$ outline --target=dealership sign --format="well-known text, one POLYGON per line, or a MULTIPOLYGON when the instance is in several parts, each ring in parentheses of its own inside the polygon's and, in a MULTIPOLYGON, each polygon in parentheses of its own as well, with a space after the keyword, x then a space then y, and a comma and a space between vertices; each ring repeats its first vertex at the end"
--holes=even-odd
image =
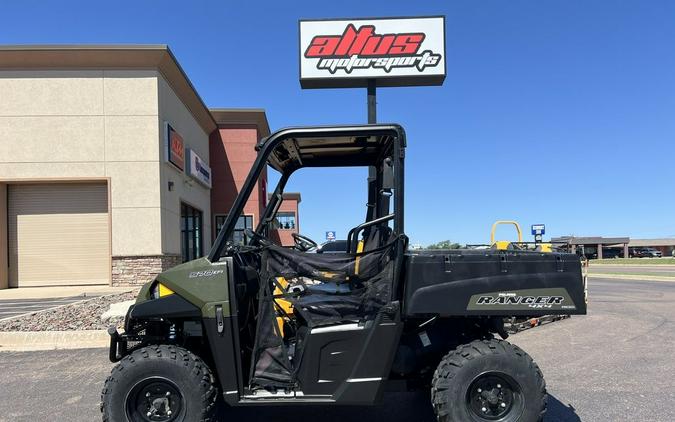
POLYGON ((172 164, 177 168, 182 171, 184 170, 185 156, 185 148, 183 138, 168 124, 166 124, 166 141, 165 145, 166 155, 166 161, 172 164))
POLYGON ((300 80, 302 88, 349 87, 366 87, 369 80, 375 80, 378 86, 437 85, 441 85, 445 78, 445 26, 444 17, 434 17, 330 20, 300 20, 300 80))
POLYGON ((188 174, 207 187, 210 188, 212 187, 212 175, 210 167, 192 150, 190 148, 188 151, 189 162, 188 169, 188 174))

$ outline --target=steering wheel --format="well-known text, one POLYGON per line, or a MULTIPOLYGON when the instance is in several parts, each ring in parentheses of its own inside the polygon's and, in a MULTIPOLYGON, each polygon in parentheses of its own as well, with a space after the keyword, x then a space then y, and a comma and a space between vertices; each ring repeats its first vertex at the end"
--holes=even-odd
POLYGON ((318 244, 311 239, 307 237, 297 233, 291 233, 295 243, 295 248, 303 252, 307 251, 313 248, 317 248, 318 244))
POLYGON ((252 240, 252 243, 258 244, 263 246, 267 246, 273 243, 270 240, 263 236, 259 234, 250 228, 246 228, 243 233, 252 240))

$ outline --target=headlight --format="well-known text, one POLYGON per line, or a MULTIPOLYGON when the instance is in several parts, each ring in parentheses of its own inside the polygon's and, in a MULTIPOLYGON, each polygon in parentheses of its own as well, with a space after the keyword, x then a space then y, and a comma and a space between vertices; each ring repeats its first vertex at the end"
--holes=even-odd
POLYGON ((152 288, 151 291, 151 296, 153 299, 157 299, 163 297, 169 296, 175 292, 158 281, 152 288))

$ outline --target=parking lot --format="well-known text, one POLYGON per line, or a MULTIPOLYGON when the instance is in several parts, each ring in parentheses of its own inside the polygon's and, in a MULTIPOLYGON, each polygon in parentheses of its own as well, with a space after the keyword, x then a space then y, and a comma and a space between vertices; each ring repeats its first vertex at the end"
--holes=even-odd
MULTIPOLYGON (((675 360, 672 355, 675 344, 675 282, 591 279, 589 289, 590 303, 588 316, 579 316, 516 334, 509 339, 530 353, 544 372, 549 390, 549 410, 545 421, 675 421, 675 382, 670 374, 675 373, 675 360)), ((44 420, 82 422, 100 420, 99 403, 101 386, 111 367, 104 349, 14 353, 0 353, 0 422, 14 422, 44 420)), ((222 420, 256 422, 315 421, 320 411, 322 422, 345 421, 397 422, 412 421, 430 422, 434 420, 426 395, 387 394, 382 405, 372 408, 296 408, 230 409, 222 416, 222 420)))

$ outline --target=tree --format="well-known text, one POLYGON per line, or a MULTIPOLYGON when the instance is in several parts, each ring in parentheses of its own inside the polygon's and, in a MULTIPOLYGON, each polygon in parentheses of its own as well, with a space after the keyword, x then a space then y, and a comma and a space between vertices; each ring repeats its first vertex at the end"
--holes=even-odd
POLYGON ((457 243, 452 242, 449 240, 445 240, 427 246, 427 249, 460 249, 461 245, 457 243))

